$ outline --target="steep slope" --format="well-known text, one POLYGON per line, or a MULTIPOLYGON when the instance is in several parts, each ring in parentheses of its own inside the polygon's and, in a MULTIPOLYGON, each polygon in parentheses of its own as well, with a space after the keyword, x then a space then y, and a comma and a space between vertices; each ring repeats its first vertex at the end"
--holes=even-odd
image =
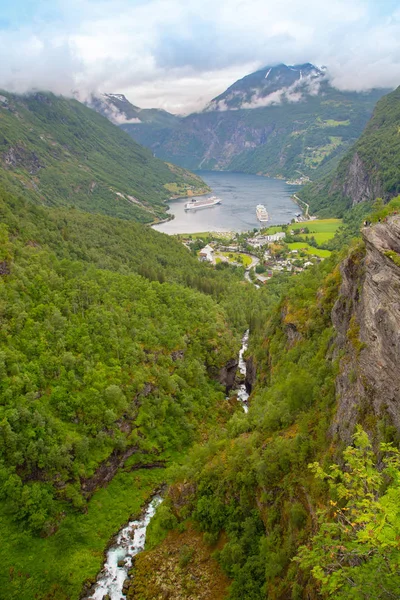
POLYGON ((341 92, 331 86, 325 72, 310 64, 290 66, 282 65, 268 67, 251 74, 236 82, 222 94, 212 100, 203 112, 192 114, 167 126, 154 126, 150 123, 123 124, 124 129, 143 145, 150 147, 159 158, 172 161, 190 169, 221 169, 286 177, 298 177, 299 173, 315 178, 318 173, 333 167, 338 159, 359 136, 369 117, 377 100, 384 94, 385 90, 376 90, 366 93, 341 92))
POLYGON ((342 284, 339 298, 333 310, 333 322, 338 333, 337 346, 346 356, 341 362, 341 372, 337 380, 338 408, 332 429, 345 442, 350 444, 356 423, 362 423, 365 429, 376 437, 381 432, 400 432, 399 400, 400 396, 400 374, 398 366, 400 359, 400 307, 399 303, 400 283, 400 216, 396 215, 388 218, 385 223, 378 223, 361 231, 365 246, 353 251, 342 267, 342 284))
POLYGON ((394 598, 400 579, 398 568, 398 544, 392 538, 399 529, 398 492, 400 427, 398 405, 400 394, 399 362, 400 220, 400 198, 372 218, 375 225, 362 231, 363 241, 359 240, 339 268, 334 257, 310 272, 302 274, 283 288, 281 298, 264 326, 252 334, 250 351, 257 376, 248 414, 236 414, 216 440, 195 451, 179 473, 164 505, 151 526, 150 547, 161 540, 161 545, 138 557, 136 576, 131 583, 132 599, 138 589, 142 600, 150 600, 143 583, 147 580, 151 590, 174 600, 180 598, 177 584, 170 585, 168 573, 148 574, 153 552, 167 554, 169 567, 180 581, 187 581, 192 567, 183 568, 168 550, 181 531, 187 547, 196 552, 197 538, 190 539, 190 530, 199 528, 204 534, 200 545, 207 544, 232 582, 226 597, 232 600, 347 598, 394 598), (357 424, 362 424, 375 448, 381 443, 395 442, 395 446, 383 448, 392 458, 393 467, 384 477, 373 474, 382 468, 382 453, 372 459, 368 437, 364 433, 352 438, 357 424), (354 439, 357 447, 348 448, 345 459, 350 461, 343 473, 340 466, 330 476, 329 464, 343 461, 343 447, 354 439), (328 473, 324 479, 337 490, 329 501, 328 486, 321 478, 314 478, 307 465, 316 460, 313 470, 321 475, 322 468, 328 473), (388 507, 388 516, 380 517, 379 497, 389 484, 394 487, 383 506, 388 507), (307 568, 293 560, 302 545, 310 558, 307 568), (311 549, 311 539, 319 531, 319 554, 311 549), (357 503, 349 509, 345 503, 354 493, 357 503), (368 545, 376 535, 377 545, 368 545), (319 568, 321 558, 326 569, 319 568))
POLYGON ((379 101, 369 122, 360 138, 348 152, 333 173, 321 180, 301 191, 301 197, 310 203, 311 209, 325 215, 341 215, 344 210, 363 202, 371 202, 380 197, 388 200, 399 193, 400 187, 400 87, 379 101))
POLYGON ((230 269, 220 272, 202 264, 175 240, 136 223, 70 209, 39 206, 0 190, 0 307, 2 327, 0 337, 0 498, 0 556, 3 567, 2 590, 3 598, 77 599, 85 580, 98 572, 108 539, 165 479, 164 468, 196 440, 206 437, 211 426, 219 426, 232 411, 230 404, 225 401, 224 368, 237 355, 241 333, 247 324, 256 289, 243 282, 243 272, 230 269))
POLYGON ((149 151, 141 147, 108 120, 76 101, 42 93, 25 96, 15 96, 5 92, 0 98, 0 179, 12 191, 18 191, 38 203, 54 206, 75 206, 89 212, 96 212, 146 222, 156 220, 165 215, 165 200, 174 195, 184 195, 188 192, 208 190, 206 186, 198 177, 179 168, 154 159, 149 151))
POLYGON ((150 124, 154 126, 165 127, 173 126, 179 123, 180 117, 177 116, 160 109, 143 109, 136 106, 129 102, 123 94, 106 93, 99 96, 92 96, 86 104, 118 125, 124 126, 128 124, 143 123, 150 124))

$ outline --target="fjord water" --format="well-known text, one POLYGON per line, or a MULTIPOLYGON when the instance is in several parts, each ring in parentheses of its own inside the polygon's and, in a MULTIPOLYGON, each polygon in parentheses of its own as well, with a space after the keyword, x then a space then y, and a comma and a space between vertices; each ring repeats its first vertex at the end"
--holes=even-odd
POLYGON ((228 231, 241 232, 261 227, 256 217, 256 204, 264 204, 269 214, 270 219, 269 224, 277 224, 288 223, 301 210, 291 199, 291 195, 299 189, 295 186, 290 186, 282 180, 249 174, 222 172, 197 172, 211 188, 212 194, 221 198, 222 203, 210 208, 185 212, 184 207, 188 198, 171 201, 169 213, 175 216, 173 220, 154 226, 154 228, 167 234, 192 233, 207 231, 228 231))

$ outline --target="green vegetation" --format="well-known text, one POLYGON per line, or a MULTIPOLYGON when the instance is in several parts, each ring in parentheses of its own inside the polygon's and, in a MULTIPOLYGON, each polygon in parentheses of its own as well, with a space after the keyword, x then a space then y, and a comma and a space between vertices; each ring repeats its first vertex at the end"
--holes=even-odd
POLYGON ((166 164, 154 158, 151 152, 141 147, 129 136, 105 118, 75 100, 58 97, 43 92, 27 96, 15 96, 2 91, 8 102, 0 104, 0 126, 2 134, 0 140, 0 181, 14 193, 20 193, 38 203, 53 206, 75 206, 84 210, 144 222, 154 221, 166 215, 165 201, 172 195, 168 188, 172 183, 174 195, 186 195, 186 191, 203 192, 209 190, 200 178, 178 167, 166 164))
POLYGON ((241 253, 233 252, 221 252, 220 254, 225 257, 230 261, 228 262, 233 262, 240 263, 247 267, 252 264, 252 259, 249 255, 241 253))
POLYGON ((188 289, 167 283, 149 282, 138 275, 113 273, 67 260, 59 261, 51 253, 7 240, 4 228, 2 233, 8 255, 10 273, 0 286, 0 300, 4 307, 1 341, 2 353, 2 372, 1 393, 3 400, 0 416, 3 468, 0 474, 3 501, 7 502, 10 515, 35 531, 49 531, 57 521, 62 508, 56 500, 67 500, 80 509, 85 505, 81 494, 81 481, 94 475, 98 466, 114 452, 123 452, 128 446, 143 455, 171 448, 183 448, 193 440, 196 422, 206 419, 213 403, 223 398, 219 389, 208 380, 207 374, 218 370, 235 353, 224 315, 210 298, 188 289), (179 360, 174 358, 175 351, 179 353, 179 360))
POLYGON ((400 88, 397 89, 379 100, 372 116, 360 138, 341 160, 336 169, 320 180, 307 186, 299 192, 299 196, 310 204, 310 210, 317 213, 321 216, 341 216, 358 201, 373 202, 379 196, 387 200, 400 193, 400 181, 399 177, 400 163, 400 88))
MULTIPOLYGON (((133 222, 162 212, 163 194, 179 192, 176 167, 157 163, 161 171, 155 176, 152 159, 141 171, 146 192, 129 206, 141 213, 115 212, 124 218, 109 217, 106 195, 86 204, 78 188, 72 201, 69 187, 76 177, 96 174, 96 189, 117 189, 126 194, 130 183, 123 158, 116 167, 118 143, 124 138, 129 153, 137 146, 119 131, 110 147, 110 165, 103 165, 115 127, 103 138, 104 124, 101 116, 87 117, 86 108, 71 101, 40 94, 22 99, 9 96, 9 106, 0 108, 5 133, 0 195, 0 547, 2 596, 24 600, 75 600, 98 572, 108 540, 164 480, 174 482, 149 531, 150 554, 173 542, 178 572, 189 579, 194 569, 201 569, 196 543, 205 548, 205 560, 214 557, 207 586, 222 567, 219 592, 233 600, 316 597, 361 598, 365 588, 378 598, 391 598, 398 588, 399 452, 387 444, 375 458, 365 433, 358 430, 355 448, 345 450, 341 463, 341 448, 328 435, 334 413, 339 356, 336 350, 331 314, 340 286, 339 260, 347 254, 344 245, 358 232, 364 206, 344 216, 343 223, 334 219, 294 225, 279 253, 297 247, 327 258, 294 277, 279 273, 259 289, 242 279, 249 257, 241 255, 243 266, 201 264, 195 255, 202 238, 195 239, 189 251, 181 242, 133 222), (248 327, 251 333, 248 355, 257 373, 248 414, 242 413, 235 399, 226 400, 224 368, 237 355, 241 337, 248 327), (54 199, 54 207, 43 206, 42 188, 54 199), (36 152, 33 138, 42 140, 44 149, 36 152), (314 462, 315 479, 307 467, 314 462)), ((371 220, 376 223, 400 208, 399 198, 385 206, 377 201, 371 220)), ((351 319, 346 336, 357 352, 361 349, 359 326, 351 319)), ((397 261, 397 253, 387 252, 387 258, 397 261)), ((138 170, 131 179, 138 185, 138 170)))
POLYGON ((259 319, 255 287, 242 281, 242 270, 231 266, 221 272, 199 262, 181 243, 136 223, 64 208, 54 209, 39 206, 0 190, 1 248, 0 302, 2 321, 0 340, 1 396, 0 410, 1 554, 3 567, 2 595, 24 599, 77 598, 81 583, 98 572, 106 542, 158 483, 166 478, 160 469, 135 472, 142 465, 167 465, 194 442, 208 435, 209 429, 226 420, 231 411, 223 387, 216 381, 220 368, 238 352, 241 336, 251 317, 259 319), (114 480, 102 491, 106 475, 114 480))
POLYGON ((61 522, 57 531, 45 538, 33 535, 23 527, 11 522, 5 507, 0 508, 0 524, 1 540, 0 549, 2 598, 7 599, 17 598, 21 600, 66 600, 79 598, 85 580, 93 581, 103 564, 103 554, 107 544, 119 529, 131 516, 139 514, 143 505, 155 488, 163 482, 165 474, 163 469, 153 470, 141 470, 130 472, 126 469, 115 476, 112 482, 106 488, 97 490, 88 505, 87 512, 69 512, 61 522))
POLYGON ((250 351, 257 365, 258 379, 248 415, 237 412, 209 443, 192 451, 186 464, 174 473, 177 481, 164 505, 162 518, 158 522, 157 536, 163 523, 166 530, 172 527, 186 528, 193 518, 204 533, 204 540, 212 546, 226 534, 227 539, 214 554, 227 574, 233 581, 228 596, 231 600, 300 597, 292 594, 304 584, 291 563, 298 547, 308 539, 312 526, 308 508, 309 497, 322 495, 307 475, 307 464, 327 449, 327 433, 335 401, 334 381, 337 367, 329 352, 333 333, 330 321, 330 311, 336 298, 340 279, 336 265, 337 257, 332 257, 294 279, 274 278, 259 292, 270 294, 269 316, 261 323, 253 323, 250 351))
POLYGON ((334 240, 336 234, 342 227, 342 219, 324 219, 292 224, 288 226, 275 226, 268 228, 267 233, 270 234, 282 231, 286 232, 285 242, 290 250, 302 250, 311 256, 315 256, 323 258, 330 256, 331 248, 327 243, 334 240), (288 233, 293 230, 293 236, 288 233))
POLYGON ((311 465, 317 479, 328 482, 331 498, 329 508, 319 512, 319 529, 308 545, 302 547, 296 560, 303 569, 310 570, 320 585, 320 589, 324 597, 347 600, 348 598, 363 599, 367 597, 377 599, 397 598, 400 582, 400 553, 398 541, 400 534, 400 454, 398 449, 391 444, 381 444, 382 456, 379 461, 384 463, 384 468, 378 468, 378 460, 371 447, 368 436, 359 426, 354 437, 355 447, 350 446, 343 452, 344 466, 332 465, 327 473, 318 463, 311 465))
MULTIPOLYGON (((191 169, 220 169, 288 178, 297 178, 300 172, 313 178, 334 168, 339 160, 361 133, 383 91, 375 90, 367 94, 361 94, 338 91, 326 84, 322 84, 321 93, 316 96, 310 96, 303 102, 282 104, 254 109, 242 109, 196 113, 174 122, 161 124, 144 123, 123 125, 124 129, 140 143, 155 150, 158 157, 191 169), (239 142, 238 147, 232 157, 232 141, 235 137, 239 142), (216 131, 219 144, 212 144, 216 131), (243 150, 243 141, 250 142, 249 147, 243 150)), ((249 79, 250 89, 255 87, 249 79)))
POLYGON ((310 255, 326 258, 332 253, 328 250, 320 249, 303 242, 294 242, 292 243, 288 243, 287 245, 290 250, 303 250, 310 255))
POLYGON ((345 126, 350 125, 350 121, 349 120, 341 121, 336 121, 332 119, 328 119, 323 122, 322 122, 321 126, 326 127, 330 127, 345 126))

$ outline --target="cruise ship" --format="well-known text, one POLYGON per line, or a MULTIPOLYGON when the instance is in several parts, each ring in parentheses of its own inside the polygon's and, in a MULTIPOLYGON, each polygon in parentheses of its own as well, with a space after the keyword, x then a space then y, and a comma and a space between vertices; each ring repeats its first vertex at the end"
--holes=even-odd
POLYGON ((264 205, 259 204, 256 208, 256 213, 257 219, 261 222, 266 222, 269 220, 269 216, 264 205))
POLYGON ((211 196, 211 197, 199 199, 194 199, 189 202, 185 203, 185 210, 194 210, 211 207, 221 203, 221 199, 215 196, 211 196))

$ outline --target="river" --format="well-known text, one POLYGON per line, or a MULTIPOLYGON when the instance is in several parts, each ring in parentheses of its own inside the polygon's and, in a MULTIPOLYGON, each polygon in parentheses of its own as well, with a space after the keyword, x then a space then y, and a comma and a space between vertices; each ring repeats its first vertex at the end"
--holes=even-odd
POLYGON ((106 556, 106 561, 89 598, 95 600, 102 600, 108 597, 109 600, 120 600, 126 597, 124 591, 124 583, 128 576, 128 572, 132 565, 132 559, 135 555, 144 550, 145 544, 147 526, 155 513, 157 507, 162 501, 161 496, 155 495, 152 499, 145 507, 141 517, 137 520, 133 520, 120 530, 114 541, 108 550, 106 556))
MULTIPOLYGON (((238 368, 241 375, 245 377, 247 370, 246 363, 244 359, 244 354, 248 347, 249 335, 249 331, 247 330, 244 335, 242 339, 242 345, 239 353, 238 368)), ((241 404, 243 408, 244 412, 248 413, 248 401, 249 395, 247 391, 245 383, 239 385, 237 393, 238 400, 241 404)))
POLYGON ((269 224, 276 224, 289 223, 294 216, 300 212, 299 208, 290 197, 298 190, 298 186, 289 186, 282 180, 260 176, 239 173, 203 171, 198 173, 212 190, 212 194, 221 198, 222 204, 206 209, 185 212, 184 208, 187 198, 170 201, 170 208, 168 213, 175 216, 173 220, 154 226, 156 230, 169 234, 192 233, 207 231, 224 231, 241 232, 261 227, 256 217, 256 204, 264 204, 269 214, 270 219, 269 224))
MULTIPOLYGON (((157 507, 163 500, 159 494, 155 494, 151 500, 146 504, 139 519, 130 521, 117 534, 106 553, 104 566, 98 576, 97 580, 87 598, 91 600, 125 600, 125 583, 129 577, 129 571, 133 562, 133 557, 144 550, 146 537, 146 531, 151 519, 154 515, 157 507)), ((248 348, 249 334, 247 329, 242 339, 242 344, 239 353, 238 368, 241 375, 246 377, 246 363, 244 359, 244 354, 248 348)), ((237 387, 237 398, 246 414, 248 411, 248 400, 249 396, 244 382, 237 387)))

